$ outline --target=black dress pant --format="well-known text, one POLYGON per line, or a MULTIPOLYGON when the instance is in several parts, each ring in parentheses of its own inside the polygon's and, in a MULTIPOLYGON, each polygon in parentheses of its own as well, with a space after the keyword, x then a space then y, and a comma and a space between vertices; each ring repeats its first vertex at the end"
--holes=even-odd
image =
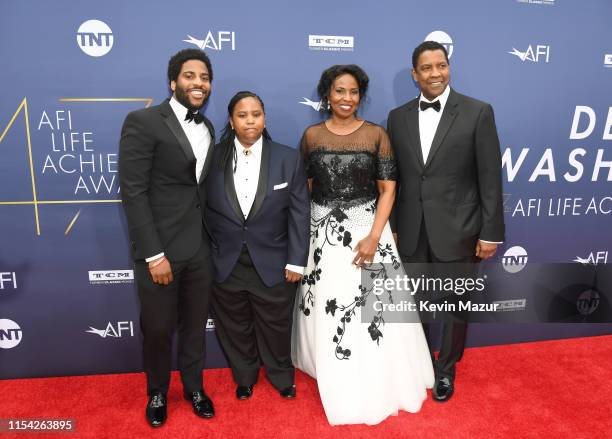
POLYGON ((291 334, 293 315, 293 305, 295 300, 296 284, 283 282, 268 288, 257 273, 247 249, 244 247, 236 264, 230 275, 224 282, 214 285, 212 303, 215 319, 216 332, 221 346, 227 357, 236 383, 240 386, 252 385, 257 381, 260 364, 263 363, 268 378, 274 387, 281 390, 294 384, 294 369, 291 359, 291 334))
POLYGON ((141 310, 140 320, 143 337, 144 368, 146 373, 148 394, 157 391, 167 393, 169 385, 172 360, 172 344, 174 332, 178 330, 178 367, 185 392, 192 393, 203 388, 202 379, 205 357, 205 331, 208 315, 213 275, 212 261, 205 246, 201 246, 197 253, 187 261, 170 261, 174 279, 168 286, 153 283, 147 262, 136 262, 135 267, 141 310))
MULTIPOLYGON (((429 347, 437 377, 446 377, 454 381, 456 363, 461 360, 464 350, 467 331, 467 315, 464 313, 442 312, 435 313, 435 320, 431 321, 428 316, 423 318, 423 326, 429 347), (434 344, 431 338, 431 326, 436 324, 441 325, 441 332, 442 338, 437 362, 435 361, 433 348, 434 344)), ((411 255, 399 254, 403 264, 411 264, 407 267, 408 275, 417 277, 423 274, 427 276, 460 277, 473 277, 477 266, 478 259, 475 255, 453 261, 442 261, 436 257, 430 246, 424 219, 422 219, 418 243, 415 252, 411 255)), ((448 301, 455 304, 459 298, 452 293, 448 301)))

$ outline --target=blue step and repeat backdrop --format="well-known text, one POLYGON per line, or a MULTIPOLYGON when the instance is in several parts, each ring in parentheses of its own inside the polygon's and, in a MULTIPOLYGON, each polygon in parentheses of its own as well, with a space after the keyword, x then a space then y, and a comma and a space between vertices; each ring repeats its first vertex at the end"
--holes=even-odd
MULTIPOLYGON (((508 237, 490 267, 497 272, 496 283, 508 311, 527 310, 556 301, 566 306, 557 323, 481 324, 471 326, 468 343, 472 346, 612 333, 612 324, 596 323, 597 308, 609 306, 601 292, 609 284, 612 243, 612 3, 606 0, 504 0, 376 1, 330 2, 326 0, 246 2, 82 1, 4 0, 0 6, 1 81, 0 129, 0 378, 26 377, 137 371, 142 367, 137 301, 117 173, 118 138, 125 114, 167 98, 166 66, 170 55, 183 48, 201 47, 211 56, 215 78, 206 114, 219 131, 225 123, 228 99, 238 90, 255 90, 266 103, 268 128, 276 141, 296 146, 305 127, 318 121, 316 85, 322 69, 336 63, 358 63, 371 78, 371 92, 361 111, 365 118, 385 126, 388 111, 414 97, 418 92, 410 76, 411 49, 428 38, 445 44, 451 56, 452 86, 458 91, 491 103, 495 109, 503 156, 504 202, 508 237), (582 280, 565 279, 575 266, 582 280)), ((207 367, 222 367, 226 364, 209 321, 207 367)))

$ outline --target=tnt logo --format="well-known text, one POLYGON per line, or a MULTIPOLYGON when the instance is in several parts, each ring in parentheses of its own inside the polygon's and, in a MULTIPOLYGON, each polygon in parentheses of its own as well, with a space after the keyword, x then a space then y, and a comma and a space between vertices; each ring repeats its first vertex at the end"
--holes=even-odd
POLYGON ((17 280, 16 273, 14 272, 0 272, 0 290, 9 289, 17 289, 17 280))
POLYGON ((89 330, 85 331, 86 333, 90 333, 98 335, 102 338, 108 338, 106 337, 117 338, 122 338, 123 336, 127 336, 134 337, 133 321, 120 321, 115 324, 111 322, 108 323, 105 329, 97 329, 93 327, 89 327, 89 330))
POLYGON ((434 41, 444 46, 448 54, 448 58, 450 59, 452 55, 454 47, 452 37, 451 39, 450 35, 443 31, 438 30, 432 32, 425 37, 424 41, 434 41))
POLYGON ((111 28, 104 22, 97 20, 88 20, 81 24, 77 32, 77 42, 82 51, 88 55, 94 57, 100 57, 106 55, 112 49, 114 40, 113 34, 111 28))
POLYGON ((598 308, 600 301, 600 297, 598 292, 594 290, 589 289, 584 291, 578 298, 576 304, 578 312, 582 315, 589 315, 593 313, 598 308))
POLYGON ((526 265, 528 261, 528 255, 525 249, 519 246, 515 246, 508 249, 501 258, 503 267, 507 272, 512 273, 517 273, 521 271, 526 265))
POLYGON ((21 342, 22 338, 22 331, 18 324, 12 320, 6 319, 0 319, 0 348, 5 349, 10 349, 16 346, 21 342))

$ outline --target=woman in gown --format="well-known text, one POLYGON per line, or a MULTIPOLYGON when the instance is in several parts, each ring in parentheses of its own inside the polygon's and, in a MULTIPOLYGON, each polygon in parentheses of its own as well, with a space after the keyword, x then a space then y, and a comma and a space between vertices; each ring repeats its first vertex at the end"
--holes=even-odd
POLYGON ((383 262, 403 273, 388 220, 395 197, 396 168, 389 138, 382 127, 359 118, 356 112, 367 91, 368 77, 357 65, 335 65, 323 72, 318 87, 321 105, 331 115, 327 120, 307 128, 301 140, 311 192, 311 220, 309 260, 297 295, 293 330, 293 359, 295 366, 316 379, 329 424, 376 424, 401 410, 417 413, 426 397, 426 389, 433 387, 434 375, 427 343, 420 323, 394 323, 386 321, 380 313, 365 317, 365 310, 375 293, 362 282, 361 270, 383 262))

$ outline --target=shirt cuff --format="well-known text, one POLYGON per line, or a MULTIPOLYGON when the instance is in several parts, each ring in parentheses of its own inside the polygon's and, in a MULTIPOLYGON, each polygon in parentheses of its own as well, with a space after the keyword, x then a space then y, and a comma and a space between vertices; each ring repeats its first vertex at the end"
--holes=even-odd
POLYGON ((502 242, 497 242, 489 241, 481 239, 478 240, 485 243, 494 244, 503 244, 503 240, 502 242))
POLYGON ((289 264, 287 264, 285 268, 286 269, 291 271, 302 275, 303 277, 304 273, 305 267, 297 266, 289 264))
POLYGON ((164 256, 164 254, 163 252, 156 255, 145 259, 146 262, 148 263, 156 260, 164 256))

